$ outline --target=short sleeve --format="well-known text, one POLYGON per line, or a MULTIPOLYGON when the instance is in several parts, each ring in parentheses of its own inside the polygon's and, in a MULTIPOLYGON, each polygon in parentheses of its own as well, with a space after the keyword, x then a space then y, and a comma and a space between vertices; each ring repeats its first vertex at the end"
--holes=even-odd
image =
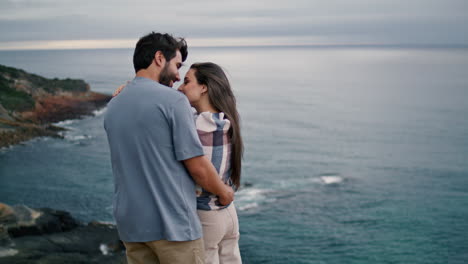
POLYGON ((170 124, 172 132, 173 145, 176 158, 179 161, 186 160, 198 156, 204 155, 203 149, 196 129, 194 120, 194 116, 188 101, 187 98, 184 97, 176 101, 172 108, 170 119, 170 124))

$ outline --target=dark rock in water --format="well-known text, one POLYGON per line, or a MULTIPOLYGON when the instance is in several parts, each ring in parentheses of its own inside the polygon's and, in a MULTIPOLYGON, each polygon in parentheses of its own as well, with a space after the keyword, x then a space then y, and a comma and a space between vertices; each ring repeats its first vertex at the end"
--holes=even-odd
POLYGON ((5 204, 1 203, 0 204, 0 224, 11 224, 16 222, 17 220, 17 218, 13 209, 13 208, 5 204))
POLYGON ((116 230, 114 226, 102 224, 98 226, 96 225, 80 226, 68 232, 57 233, 39 236, 22 237, 14 240, 15 244, 15 248, 20 250, 20 253, 16 257, 25 257, 33 252, 38 256, 42 256, 59 253, 62 254, 79 254, 87 256, 106 256, 110 257, 116 255, 122 257, 124 248, 120 243, 116 230), (110 245, 114 245, 112 249, 110 245), (115 244, 120 245, 118 246, 114 246, 115 244))
POLYGON ((254 184, 250 182, 246 182, 242 184, 242 187, 247 188, 254 186, 252 185, 254 184))
MULTIPOLYGON (((17 221, 17 217, 15 213, 13 208, 5 204, 1 203, 0 204, 0 248, 4 246, 8 246, 12 245, 12 241, 8 233, 8 230, 7 225, 11 225, 16 223, 17 221)), ((1 257, 1 252, 0 255, 1 257)))
POLYGON ((51 233, 68 231, 78 226, 78 222, 74 219, 71 216, 68 212, 56 210, 48 208, 42 208, 37 210, 33 210, 25 206, 18 206, 14 208, 19 221, 16 225, 10 225, 8 228, 8 232, 11 237, 16 237, 32 235, 39 235, 51 233))
POLYGON ((11 207, 0 203, 0 263, 7 263, 11 264, 20 263, 115 263, 126 263, 123 244, 120 240, 115 225, 93 222, 86 225, 79 223, 67 212, 48 208, 32 209, 23 205, 11 207))

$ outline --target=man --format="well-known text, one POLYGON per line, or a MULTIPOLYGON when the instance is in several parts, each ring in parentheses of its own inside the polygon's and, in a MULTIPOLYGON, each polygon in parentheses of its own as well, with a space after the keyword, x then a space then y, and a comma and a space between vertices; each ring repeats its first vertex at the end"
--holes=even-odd
POLYGON ((127 84, 124 90, 109 103, 104 122, 110 148, 115 187, 114 204, 114 215, 120 237, 125 244, 128 263, 204 263, 204 253, 201 228, 196 211, 195 185, 193 180, 205 189, 218 195, 222 204, 229 204, 233 199, 233 191, 220 180, 210 161, 203 156, 203 150, 196 131, 189 102, 183 94, 171 88, 175 82, 180 80, 179 69, 187 56, 187 47, 184 39, 176 39, 169 35, 154 32, 141 38, 136 45, 133 59, 136 75, 133 81, 127 84))

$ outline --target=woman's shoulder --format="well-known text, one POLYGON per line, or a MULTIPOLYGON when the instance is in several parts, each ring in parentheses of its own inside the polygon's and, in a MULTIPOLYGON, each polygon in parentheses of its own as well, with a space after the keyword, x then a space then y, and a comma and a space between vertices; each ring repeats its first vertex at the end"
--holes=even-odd
POLYGON ((230 127, 230 122, 229 120, 223 112, 216 113, 206 112, 200 112, 196 117, 196 126, 198 130, 207 131, 205 132, 220 131, 227 131, 230 127))

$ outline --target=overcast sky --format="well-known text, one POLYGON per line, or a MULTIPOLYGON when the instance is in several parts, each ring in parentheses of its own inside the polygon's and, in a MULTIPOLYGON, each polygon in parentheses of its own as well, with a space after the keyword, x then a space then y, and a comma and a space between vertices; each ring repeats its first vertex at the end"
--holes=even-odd
POLYGON ((468 0, 235 0, 149 1, 111 0, 0 0, 0 49, 41 46, 54 47, 77 45, 93 47, 103 45, 126 46, 132 47, 138 37, 151 31, 170 32, 177 36, 184 36, 198 45, 289 44, 468 44, 468 0))

